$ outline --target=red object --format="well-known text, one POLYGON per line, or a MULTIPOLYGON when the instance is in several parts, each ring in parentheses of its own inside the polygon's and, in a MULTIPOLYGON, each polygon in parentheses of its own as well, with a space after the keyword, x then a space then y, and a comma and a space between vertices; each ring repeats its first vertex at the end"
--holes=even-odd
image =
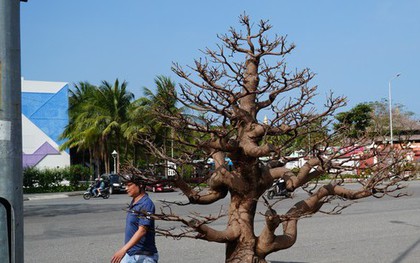
POLYGON ((162 182, 159 182, 155 183, 146 185, 146 191, 159 192, 170 192, 174 191, 174 189, 172 185, 168 183, 162 182))

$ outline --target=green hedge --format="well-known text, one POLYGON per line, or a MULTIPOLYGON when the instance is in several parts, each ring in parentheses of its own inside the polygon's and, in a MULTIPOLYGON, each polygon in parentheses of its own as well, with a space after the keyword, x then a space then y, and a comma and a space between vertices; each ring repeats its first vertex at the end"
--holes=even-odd
POLYGON ((42 169, 31 167, 25 168, 23 171, 23 185, 25 193, 42 192, 69 191, 78 190, 80 187, 85 188, 85 186, 79 186, 79 181, 88 181, 90 177, 90 169, 81 165, 73 165, 73 166, 62 168, 48 168, 42 169), (69 180, 69 186, 60 185, 63 180, 69 180))

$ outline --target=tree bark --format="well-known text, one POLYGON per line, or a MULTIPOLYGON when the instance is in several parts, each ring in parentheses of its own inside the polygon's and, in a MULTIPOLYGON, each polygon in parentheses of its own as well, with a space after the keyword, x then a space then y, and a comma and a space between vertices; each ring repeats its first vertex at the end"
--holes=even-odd
POLYGON ((256 237, 254 234, 254 217, 257 205, 256 196, 251 193, 249 196, 245 196, 238 194, 232 194, 229 212, 229 222, 228 227, 232 227, 238 231, 239 235, 235 241, 227 243, 226 248, 226 262, 232 263, 241 262, 245 263, 262 262, 266 261, 254 261, 257 257, 255 253, 256 237))

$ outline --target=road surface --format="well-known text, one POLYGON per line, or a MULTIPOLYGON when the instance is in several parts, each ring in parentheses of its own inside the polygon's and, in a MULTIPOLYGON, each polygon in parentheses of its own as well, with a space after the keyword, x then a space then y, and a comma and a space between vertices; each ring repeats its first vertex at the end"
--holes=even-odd
MULTIPOLYGON (((342 214, 333 216, 322 214, 300 220, 298 227, 298 240, 292 248, 269 255, 267 259, 273 263, 334 262, 372 262, 413 263, 420 262, 420 181, 410 182, 411 196, 396 199, 392 198, 377 199, 373 198, 364 199, 344 210, 342 214)), ((25 263, 53 263, 58 262, 67 263, 98 263, 109 262, 112 255, 122 245, 125 219, 124 209, 130 200, 125 194, 113 195, 107 200, 99 199, 83 200, 81 196, 62 198, 31 200, 24 202, 25 263)), ((171 238, 157 237, 157 245, 159 250, 161 263, 194 262, 211 263, 224 261, 224 245, 211 243, 199 240, 187 239, 175 240, 171 238)), ((173 207, 174 212, 184 216, 193 211, 214 215, 227 208, 227 200, 222 200, 209 206, 189 206, 173 207)), ((186 200, 177 192, 171 193, 150 193, 158 208, 162 206, 158 199, 176 201, 186 200)), ((284 212, 305 195, 301 191, 295 198, 281 201, 277 207, 279 212, 284 212)), ((263 226, 264 218, 257 214, 255 227, 257 235, 263 226)), ((225 218, 213 224, 215 228, 221 229, 225 227, 225 218)), ((265 209, 261 203, 258 210, 263 213, 265 209)), ((156 222, 161 226, 168 226, 169 223, 156 222)))

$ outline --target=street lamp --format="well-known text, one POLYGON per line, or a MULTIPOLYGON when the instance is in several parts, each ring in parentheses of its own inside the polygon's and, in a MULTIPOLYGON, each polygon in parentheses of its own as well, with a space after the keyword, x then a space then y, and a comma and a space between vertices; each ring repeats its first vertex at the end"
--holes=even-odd
POLYGON ((392 115, 392 108, 391 91, 391 84, 392 80, 393 80, 401 75, 401 73, 397 73, 394 77, 389 80, 389 109, 390 129, 390 133, 391 149, 393 148, 393 132, 392 115))
POLYGON ((115 174, 117 173, 116 164, 116 159, 118 155, 117 151, 115 149, 111 154, 114 160, 114 169, 113 173, 115 174))

